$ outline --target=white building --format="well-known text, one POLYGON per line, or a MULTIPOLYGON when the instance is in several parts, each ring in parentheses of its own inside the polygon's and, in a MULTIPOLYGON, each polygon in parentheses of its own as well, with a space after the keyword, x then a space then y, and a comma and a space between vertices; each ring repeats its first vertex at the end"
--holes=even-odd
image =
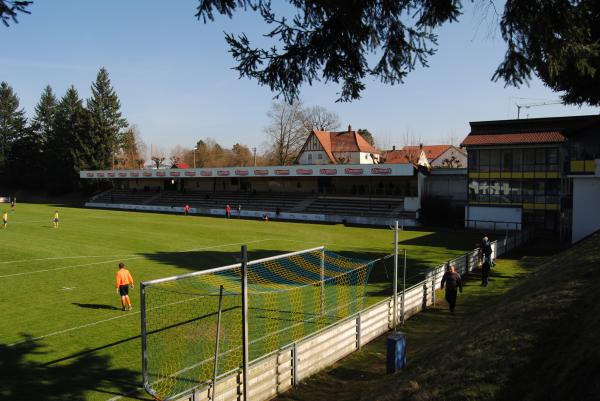
POLYGON ((573 184, 572 191, 573 200, 572 219, 572 243, 576 242, 582 239, 600 229, 600 159, 595 159, 595 170, 593 175, 571 175, 573 184))

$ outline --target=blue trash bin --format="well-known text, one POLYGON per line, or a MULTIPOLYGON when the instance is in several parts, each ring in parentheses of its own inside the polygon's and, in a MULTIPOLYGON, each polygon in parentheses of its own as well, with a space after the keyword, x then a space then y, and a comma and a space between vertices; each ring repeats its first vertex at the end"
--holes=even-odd
POLYGON ((386 345, 387 350, 386 359, 386 370, 388 374, 394 373, 405 368, 406 366, 406 335, 401 332, 395 332, 387 336, 386 345))

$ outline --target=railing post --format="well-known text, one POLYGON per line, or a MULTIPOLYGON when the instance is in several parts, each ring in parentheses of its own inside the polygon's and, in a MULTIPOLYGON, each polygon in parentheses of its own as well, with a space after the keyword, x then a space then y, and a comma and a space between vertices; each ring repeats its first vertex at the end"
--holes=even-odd
POLYGON ((361 343, 361 314, 359 311, 357 316, 356 323, 356 330, 357 334, 356 337, 356 341, 357 349, 360 349, 362 344, 361 343))
POLYGON ((242 245, 241 249, 242 259, 241 264, 242 278, 241 282, 242 290, 242 327, 243 325, 242 335, 243 351, 242 356, 243 386, 242 390, 243 394, 243 401, 249 401, 248 394, 248 383, 249 385, 248 366, 249 353, 248 346, 248 293, 247 288, 248 268, 247 245, 242 245))
POLYGON ((298 361, 297 354, 297 344, 298 343, 294 342, 292 350, 292 377, 293 385, 296 386, 298 382, 297 375, 298 371, 298 367, 297 365, 298 361))
POLYGON ((395 222, 394 237, 394 263, 393 286, 393 329, 395 332, 397 328, 398 312, 398 294, 397 290, 398 272, 398 221, 395 222))
POLYGON ((405 301, 406 281, 407 259, 407 251, 405 247, 404 252, 403 274, 403 285, 401 301, 401 323, 404 324, 405 322, 405 301))

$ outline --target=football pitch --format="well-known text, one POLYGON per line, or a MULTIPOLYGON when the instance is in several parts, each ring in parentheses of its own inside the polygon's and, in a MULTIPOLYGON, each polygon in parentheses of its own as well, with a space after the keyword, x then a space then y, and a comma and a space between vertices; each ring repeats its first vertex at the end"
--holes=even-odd
MULTIPOLYGON (((8 228, 0 231, 0 306, 1 310, 0 341, 0 399, 13 400, 86 400, 149 399, 140 389, 141 381, 139 282, 237 263, 241 244, 247 244, 251 260, 323 245, 328 249, 345 256, 370 260, 391 253, 393 249, 393 232, 388 229, 236 219, 85 209, 54 205, 18 204, 15 212, 9 212, 8 228), (137 283, 131 295, 134 310, 121 312, 118 296, 115 292, 115 273, 120 260, 125 263, 137 283), (56 209, 60 215, 60 227, 54 230, 51 220, 56 209)), ((420 280, 422 271, 473 248, 481 236, 475 233, 416 230, 406 230, 399 233, 399 248, 407 249, 409 282, 420 280)), ((374 267, 367 290, 368 302, 372 303, 389 295, 392 261, 374 267)), ((10 206, 3 204, 0 208, 7 210, 10 206)))

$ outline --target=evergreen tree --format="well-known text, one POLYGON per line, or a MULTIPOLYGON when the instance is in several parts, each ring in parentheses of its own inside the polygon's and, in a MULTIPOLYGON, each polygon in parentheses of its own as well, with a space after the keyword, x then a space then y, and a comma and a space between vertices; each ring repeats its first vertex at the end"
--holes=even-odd
POLYGON ((46 146, 50 137, 52 136, 52 130, 54 126, 57 106, 58 102, 53 92, 52 88, 49 85, 44 88, 39 101, 35 108, 35 114, 32 120, 31 125, 32 131, 37 135, 37 139, 42 147, 46 146))
POLYGON ((28 129, 24 130, 24 134, 16 141, 13 147, 11 162, 11 171, 13 171, 13 178, 20 187, 38 187, 44 180, 44 171, 52 171, 52 167, 45 151, 49 140, 52 136, 52 131, 54 127, 57 104, 57 100, 50 86, 46 86, 35 109, 35 114, 28 129))
POLYGON ((91 87, 92 93, 92 97, 87 101, 87 105, 93 120, 93 130, 96 142, 95 146, 96 154, 95 164, 90 168, 99 169, 104 169, 111 168, 115 154, 121 146, 122 136, 120 131, 128 126, 126 119, 123 118, 120 110, 120 102, 116 93, 111 84, 108 72, 103 67, 98 72, 96 80, 91 87))
POLYGON ((75 189, 79 180, 79 171, 85 169, 91 169, 95 163, 94 156, 96 143, 92 130, 93 121, 90 112, 84 107, 76 89, 72 85, 57 105, 54 125, 48 145, 50 170, 51 175, 48 180, 53 190, 64 191, 75 189))
POLYGON ((13 145, 23 134, 25 128, 26 122, 25 114, 23 109, 19 109, 19 99, 8 84, 4 81, 0 83, 0 175, 7 176, 9 168, 9 160, 11 156, 11 150, 13 145))

